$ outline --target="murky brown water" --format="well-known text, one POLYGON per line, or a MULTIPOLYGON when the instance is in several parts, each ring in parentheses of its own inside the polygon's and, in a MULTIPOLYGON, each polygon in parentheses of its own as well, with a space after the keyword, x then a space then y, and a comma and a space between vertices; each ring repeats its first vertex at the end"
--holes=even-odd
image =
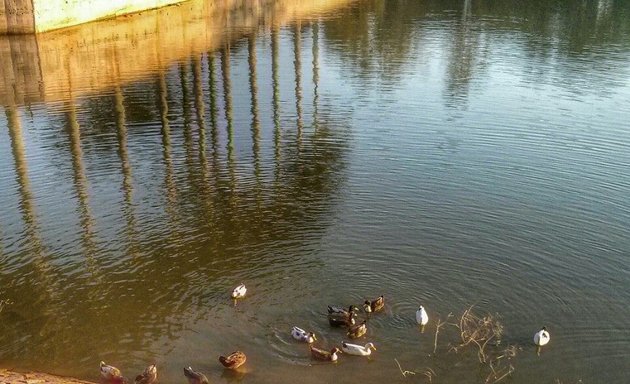
POLYGON ((97 379, 100 359, 115 364, 131 378, 149 362, 158 363, 163 383, 183 382, 182 367, 190 365, 205 372, 213 382, 341 382, 428 381, 420 374, 403 379, 394 358, 407 370, 434 369, 437 383, 484 382, 487 372, 472 353, 449 353, 453 329, 442 329, 438 353, 433 353, 435 320, 477 304, 479 310, 501 314, 506 330, 502 345, 519 344, 511 383, 623 382, 630 371, 630 280, 628 258, 630 246, 630 130, 630 3, 613 1, 569 2, 378 1, 286 1, 274 6, 235 1, 222 5, 198 0, 133 17, 43 35, 0 37, 0 97, 5 113, 0 118, 0 197, 0 298, 13 301, 0 312, 0 365, 97 379), (388 299, 386 312, 370 318, 368 338, 379 348, 371 360, 343 356, 336 366, 312 362, 305 346, 295 343, 288 333, 293 324, 316 331, 323 346, 339 343, 345 334, 328 326, 324 313, 327 304, 347 304, 382 294, 388 299), (244 376, 223 372, 216 356, 240 348, 249 355, 244 376), (551 329, 552 341, 538 356, 529 341, 541 324, 551 329), (413 313, 422 302, 433 320, 422 334, 417 330, 413 313), (241 281, 249 286, 249 297, 234 308, 228 292, 241 281))

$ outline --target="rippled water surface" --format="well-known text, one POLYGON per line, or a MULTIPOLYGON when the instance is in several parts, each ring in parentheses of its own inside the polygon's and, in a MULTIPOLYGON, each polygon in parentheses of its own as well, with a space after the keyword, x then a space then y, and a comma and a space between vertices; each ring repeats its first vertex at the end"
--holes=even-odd
POLYGON ((475 304, 479 312, 499 313, 506 330, 501 345, 520 345, 510 383, 602 383, 625 382, 630 371, 630 174, 630 3, 623 1, 510 1, 340 0, 278 1, 275 6, 233 0, 222 5, 194 0, 179 7, 38 36, 1 37, 0 118, 0 298, 12 301, 0 311, 0 366, 46 371, 97 381, 99 360, 117 365, 131 378, 150 362, 157 362, 163 382, 182 382, 181 367, 190 365, 207 373, 212 382, 286 383, 428 381, 420 372, 432 368, 437 383, 485 383, 488 368, 478 365, 475 352, 448 352, 457 335, 449 324, 443 328, 434 354, 435 322, 475 304), (379 348, 371 360, 343 356, 337 365, 312 362, 306 346, 292 341, 288 332, 293 324, 316 331, 323 347, 341 342, 344 332, 330 328, 324 315, 327 304, 354 304, 382 294, 387 298, 386 311, 370 318, 368 337, 379 348), (231 375, 221 369, 216 356, 239 348, 248 353, 245 371, 231 375), (544 324, 551 332, 552 342, 537 355, 530 338, 544 324), (422 334, 415 325, 414 312, 423 303, 432 320, 422 334), (234 307, 229 290, 244 281, 250 295, 234 307), (394 360, 419 374, 404 379, 394 360))

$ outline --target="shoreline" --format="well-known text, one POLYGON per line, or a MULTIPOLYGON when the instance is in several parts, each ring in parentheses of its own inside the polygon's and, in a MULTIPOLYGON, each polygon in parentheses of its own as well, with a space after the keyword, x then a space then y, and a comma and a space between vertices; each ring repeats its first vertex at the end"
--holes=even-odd
POLYGON ((20 372, 9 369, 0 368, 0 384, 43 384, 47 383, 58 384, 97 384, 92 382, 76 379, 77 378, 59 376, 38 372, 20 372))

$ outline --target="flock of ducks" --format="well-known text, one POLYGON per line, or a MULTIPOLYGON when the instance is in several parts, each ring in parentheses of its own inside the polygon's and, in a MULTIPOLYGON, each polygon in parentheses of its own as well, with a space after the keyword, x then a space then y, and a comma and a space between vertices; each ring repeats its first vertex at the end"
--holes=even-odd
MULTIPOLYGON (((335 347, 330 350, 326 350, 313 346, 317 339, 315 333, 306 331, 294 325, 291 331, 291 335, 294 339, 308 344, 312 357, 317 360, 334 362, 338 360, 338 354, 342 353, 358 356, 370 356, 372 352, 377 350, 372 342, 362 345, 342 341, 341 348, 335 347)), ((351 304, 347 309, 339 306, 328 306, 328 320, 330 325, 334 327, 347 327, 347 336, 351 339, 357 339, 367 334, 367 319, 357 324, 356 318, 359 308, 351 304)), ((126 380, 119 369, 101 361, 100 366, 101 377, 107 384, 125 384, 126 380)), ((248 358, 242 351, 236 351, 226 356, 220 356, 219 361, 225 368, 235 370, 244 364, 248 358)), ((135 378, 135 384, 153 384, 157 382, 157 366, 153 364, 147 367, 144 372, 135 378)), ((362 305, 364 313, 369 314, 381 311, 385 308, 385 300, 383 295, 373 300, 366 300, 362 305)), ((195 371, 190 366, 184 369, 184 375, 188 380, 190 384, 209 384, 208 378, 202 373, 195 371)), ((543 327, 533 336, 534 344, 541 348, 550 341, 550 333, 543 327)), ((416 312, 416 323, 423 328, 430 320, 424 306, 420 306, 416 312)), ((247 292, 245 284, 241 284, 232 291, 231 296, 235 301, 244 298, 247 292)))

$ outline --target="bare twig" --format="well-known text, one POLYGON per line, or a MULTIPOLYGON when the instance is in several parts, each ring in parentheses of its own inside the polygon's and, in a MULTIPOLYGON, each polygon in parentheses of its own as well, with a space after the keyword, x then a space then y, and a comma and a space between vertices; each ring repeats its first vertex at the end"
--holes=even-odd
POLYGON ((423 375, 427 377, 429 383, 431 383, 434 376, 438 376, 436 374, 431 368, 427 367, 420 373, 423 375))
POLYGON ((492 363, 488 364, 490 365, 492 371, 487 377, 485 381, 486 384, 493 384, 497 383, 505 378, 514 372, 514 368, 511 364, 507 367, 498 371, 495 370, 492 363))
POLYGON ((403 377, 407 377, 407 375, 415 375, 416 373, 416 372, 405 370, 403 370, 400 364, 397 359, 394 359, 396 363, 397 364, 400 371, 403 376, 403 377))
POLYGON ((434 338, 434 348, 433 352, 435 355, 437 348, 437 343, 438 335, 440 328, 446 324, 449 318, 450 319, 452 317, 452 313, 449 313, 445 321, 440 321, 440 318, 438 318, 436 325, 435 337, 434 338))

